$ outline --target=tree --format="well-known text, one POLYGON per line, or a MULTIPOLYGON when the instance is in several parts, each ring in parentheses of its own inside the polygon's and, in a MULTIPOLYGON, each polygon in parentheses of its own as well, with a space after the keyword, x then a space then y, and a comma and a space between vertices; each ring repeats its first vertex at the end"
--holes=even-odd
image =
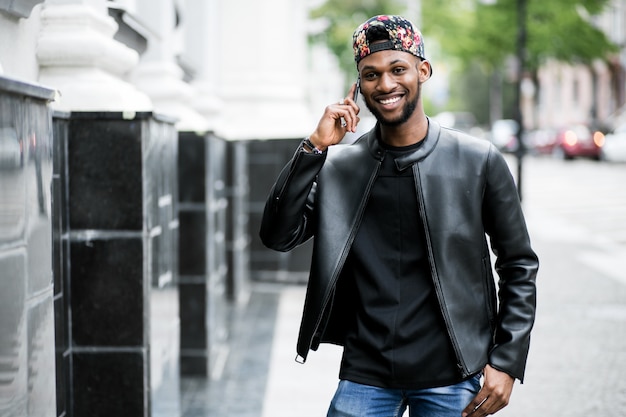
MULTIPOLYGON (((516 0, 422 0, 422 31, 427 38, 435 38, 445 55, 457 58, 462 64, 462 75, 477 62, 488 77, 498 80, 511 57, 515 56, 517 27, 516 0)), ((526 69, 534 76, 538 68, 549 59, 555 59, 563 62, 591 64, 596 59, 606 59, 619 48, 608 40, 605 34, 593 25, 593 18, 604 10, 610 0, 528 0, 526 69)), ((329 0, 311 12, 311 18, 324 19, 327 25, 325 30, 313 36, 311 40, 324 42, 338 58, 342 68, 350 78, 354 72, 353 56, 350 39, 356 26, 375 14, 402 14, 405 10, 404 2, 397 0, 329 0)), ((468 102, 467 110, 473 108, 468 102)), ((465 99, 472 100, 472 94, 465 99)))
MULTIPOLYGON (((503 68, 507 68, 507 61, 516 54, 517 24, 517 0, 498 0, 492 1, 476 0, 473 9, 462 14, 453 12, 464 4, 468 4, 468 0, 423 0, 423 19, 425 23, 424 32, 438 38, 444 51, 459 58, 463 63, 463 70, 471 67, 472 63, 479 62, 486 74, 494 80, 491 85, 494 89, 502 79, 503 68), (451 16, 450 24, 443 25, 439 23, 446 20, 447 16, 451 16)), ((591 65, 595 59, 606 60, 619 49, 593 23, 593 18, 605 10, 609 0, 528 0, 527 16, 526 69, 534 81, 540 66, 550 59, 568 63, 579 63, 591 65)), ((472 96, 468 96, 468 100, 472 100, 472 96)))
MULTIPOLYGON (((617 51, 617 47, 609 41, 606 35, 592 23, 592 18, 604 10, 610 0, 528 0, 527 28, 528 32, 527 53, 528 70, 536 71, 540 65, 550 58, 569 63, 579 62, 590 63, 596 59, 606 59, 610 53, 617 51)), ((493 66, 502 65, 507 57, 514 54, 517 28, 516 5, 517 0, 498 0, 493 4, 477 1, 472 23, 463 28, 466 32, 462 43, 456 45, 452 43, 448 44, 454 52, 468 61, 478 58, 493 66)), ((424 7, 424 14, 428 13, 428 8, 424 7)), ((461 0, 448 0, 453 3, 461 0)), ((438 2, 435 0, 425 0, 429 2, 438 2)))

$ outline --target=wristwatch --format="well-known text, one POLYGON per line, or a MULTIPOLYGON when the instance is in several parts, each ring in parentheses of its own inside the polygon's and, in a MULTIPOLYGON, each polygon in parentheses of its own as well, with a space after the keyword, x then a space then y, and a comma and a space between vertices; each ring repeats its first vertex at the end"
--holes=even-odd
POLYGON ((302 142, 301 147, 304 151, 308 153, 312 153, 318 155, 324 154, 327 151, 323 151, 317 148, 311 141, 309 137, 306 137, 302 142))

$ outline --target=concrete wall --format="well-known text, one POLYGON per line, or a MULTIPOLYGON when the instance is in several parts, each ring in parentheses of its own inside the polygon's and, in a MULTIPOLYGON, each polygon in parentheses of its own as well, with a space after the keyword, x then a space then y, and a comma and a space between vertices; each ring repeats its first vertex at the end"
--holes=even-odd
POLYGON ((47 105, 54 92, 9 79, 0 77, 0 416, 55 416, 55 300, 59 293, 58 281, 53 281, 52 264, 52 200, 51 189, 53 169, 53 150, 51 113, 47 105))

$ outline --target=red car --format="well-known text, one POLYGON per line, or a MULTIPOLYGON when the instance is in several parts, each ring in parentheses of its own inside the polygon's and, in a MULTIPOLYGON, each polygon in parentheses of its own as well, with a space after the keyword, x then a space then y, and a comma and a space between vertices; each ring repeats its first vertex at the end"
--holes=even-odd
POLYGON ((564 129, 559 130, 553 142, 545 144, 539 151, 543 153, 550 153, 554 156, 563 159, 571 159, 579 157, 585 157, 599 160, 601 156, 601 150, 606 138, 603 133, 599 131, 593 131, 584 125, 575 125, 564 129))

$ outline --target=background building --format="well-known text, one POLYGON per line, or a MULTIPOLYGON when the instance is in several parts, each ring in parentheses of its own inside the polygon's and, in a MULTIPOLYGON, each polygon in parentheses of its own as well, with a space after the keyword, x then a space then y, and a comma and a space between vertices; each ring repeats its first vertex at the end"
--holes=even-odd
POLYGON ((625 87, 626 50, 623 45, 626 38, 624 30, 626 19, 626 2, 622 0, 613 0, 602 15, 593 22, 605 32, 610 40, 621 47, 621 52, 610 59, 608 63, 598 61, 590 65, 574 65, 551 61, 544 65, 538 72, 538 97, 534 97, 535 89, 529 89, 525 97, 525 121, 529 128, 559 128, 576 124, 594 125, 610 129, 615 127, 616 119, 621 117, 626 100, 625 87))

